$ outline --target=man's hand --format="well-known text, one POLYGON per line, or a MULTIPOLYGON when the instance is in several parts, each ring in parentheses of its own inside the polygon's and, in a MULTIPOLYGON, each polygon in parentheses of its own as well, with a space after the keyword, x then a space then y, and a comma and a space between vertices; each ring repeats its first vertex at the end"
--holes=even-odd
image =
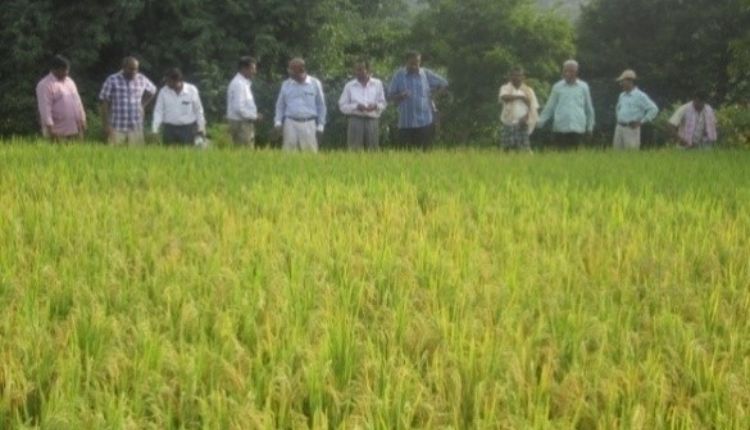
POLYGON ((357 105, 357 111, 362 112, 366 112, 368 111, 368 107, 361 103, 357 105))
POLYGON ((403 92, 398 94, 393 97, 395 98, 393 98, 395 102, 399 103, 409 98, 410 97, 410 93, 409 91, 405 91, 403 92))
POLYGON ((276 140, 281 139, 283 136, 282 126, 280 125, 275 125, 273 129, 271 129, 270 134, 271 139, 276 140))
POLYGON ((324 132, 319 130, 317 130, 316 133, 316 139, 319 149, 323 144, 323 140, 324 132))
POLYGON ((253 121, 260 122, 264 120, 264 117, 262 113, 258 112, 255 120, 253 121))

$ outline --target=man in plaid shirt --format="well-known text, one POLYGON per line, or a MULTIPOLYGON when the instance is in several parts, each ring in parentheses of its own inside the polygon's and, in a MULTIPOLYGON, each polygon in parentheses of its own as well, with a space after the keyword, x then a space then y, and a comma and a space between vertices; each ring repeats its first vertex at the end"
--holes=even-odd
POLYGON ((117 145, 122 144, 139 145, 144 143, 143 127, 144 119, 144 109, 154 98, 157 92, 155 85, 147 78, 138 72, 139 68, 138 60, 133 57, 126 57, 123 61, 121 71, 110 76, 106 80, 99 95, 106 134, 110 144, 117 145))

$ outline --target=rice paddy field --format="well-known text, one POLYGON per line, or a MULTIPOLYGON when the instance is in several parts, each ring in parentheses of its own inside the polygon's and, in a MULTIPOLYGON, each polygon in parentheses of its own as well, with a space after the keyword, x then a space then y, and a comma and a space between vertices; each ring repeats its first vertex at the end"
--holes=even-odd
POLYGON ((0 145, 0 429, 750 429, 750 152, 539 153, 530 155, 468 150, 407 153, 292 155, 269 151, 121 149, 90 145, 60 147, 16 142, 0 145))

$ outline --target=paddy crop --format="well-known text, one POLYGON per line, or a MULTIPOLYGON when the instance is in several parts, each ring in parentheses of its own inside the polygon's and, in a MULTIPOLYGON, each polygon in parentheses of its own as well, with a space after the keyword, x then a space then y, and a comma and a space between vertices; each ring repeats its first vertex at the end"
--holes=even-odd
POLYGON ((0 428, 89 429, 421 428, 560 429, 750 428, 750 152, 579 153, 518 155, 486 151, 440 151, 428 154, 410 153, 288 155, 279 152, 207 151, 0 144, 0 428))

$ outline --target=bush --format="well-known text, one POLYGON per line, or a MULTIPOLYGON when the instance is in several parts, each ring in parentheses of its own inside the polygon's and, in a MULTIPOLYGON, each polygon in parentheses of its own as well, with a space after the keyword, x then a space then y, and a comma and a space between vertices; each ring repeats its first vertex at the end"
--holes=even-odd
POLYGON ((719 138, 722 146, 734 148, 741 148, 750 149, 750 110, 747 106, 735 105, 730 105, 721 109, 717 112, 717 116, 719 131, 719 138))

